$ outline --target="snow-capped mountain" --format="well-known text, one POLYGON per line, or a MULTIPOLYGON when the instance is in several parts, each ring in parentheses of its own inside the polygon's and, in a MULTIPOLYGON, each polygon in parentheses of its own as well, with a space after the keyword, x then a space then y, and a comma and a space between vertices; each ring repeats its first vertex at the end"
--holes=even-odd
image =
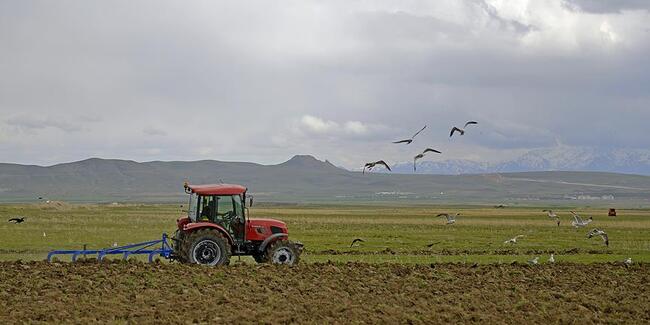
MULTIPOLYGON (((464 160, 419 161, 417 167, 417 173, 426 174, 457 174, 501 172, 548 171, 598 171, 650 175, 650 150, 638 149, 607 149, 584 147, 556 146, 558 147, 535 149, 520 156, 510 160, 493 163, 464 160)), ((414 173, 412 162, 397 163, 393 168, 396 173, 414 173)))

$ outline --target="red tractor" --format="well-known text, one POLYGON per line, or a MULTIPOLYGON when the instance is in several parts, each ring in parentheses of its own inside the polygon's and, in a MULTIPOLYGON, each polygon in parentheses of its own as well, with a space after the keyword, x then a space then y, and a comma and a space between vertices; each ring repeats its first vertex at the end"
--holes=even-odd
MULTIPOLYGON (((177 220, 177 228, 173 241, 174 258, 183 263, 192 263, 211 266, 228 264, 231 256, 251 256, 259 263, 268 263, 293 265, 298 263, 304 245, 288 240, 288 229, 284 222, 272 219, 255 219, 249 218, 246 203, 246 197, 247 188, 239 185, 224 184, 210 185, 193 185, 185 184, 185 192, 190 195, 189 202, 188 215, 177 220)), ((248 204, 252 206, 252 196, 248 204)))

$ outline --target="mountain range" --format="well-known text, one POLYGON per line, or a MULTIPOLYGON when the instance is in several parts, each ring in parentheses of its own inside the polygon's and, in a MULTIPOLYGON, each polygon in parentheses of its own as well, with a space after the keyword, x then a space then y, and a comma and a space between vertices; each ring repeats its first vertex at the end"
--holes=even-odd
POLYGON ((337 167, 327 161, 322 161, 310 156, 298 155, 283 163, 275 165, 264 165, 247 162, 229 162, 209 160, 198 161, 144 162, 95 158, 45 167, 39 166, 0 163, 0 202, 36 202, 40 199, 80 202, 181 202, 187 199, 182 187, 184 181, 199 184, 226 182, 246 185, 258 202, 390 202, 397 201, 429 203, 501 203, 526 204, 539 201, 564 203, 585 200, 591 203, 629 202, 647 204, 650 197, 650 177, 634 175, 594 172, 552 172, 490 173, 466 175, 415 175, 353 172, 337 167))
POLYGON ((417 172, 413 172, 413 162, 403 162, 392 166, 393 172, 399 173, 438 174, 451 175, 468 174, 514 172, 543 171, 591 171, 650 175, 650 150, 636 149, 607 149, 588 147, 573 147, 560 145, 550 148, 534 149, 513 159, 493 163, 464 160, 418 161, 417 172))

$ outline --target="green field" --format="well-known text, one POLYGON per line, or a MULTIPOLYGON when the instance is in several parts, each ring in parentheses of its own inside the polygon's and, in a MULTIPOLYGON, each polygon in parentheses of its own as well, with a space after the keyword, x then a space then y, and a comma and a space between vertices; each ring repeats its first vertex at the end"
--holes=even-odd
MULTIPOLYGON (((459 262, 498 263, 524 262, 537 255, 543 263, 552 252, 558 262, 619 262, 630 256, 635 262, 650 262, 650 210, 618 209, 619 217, 607 217, 607 210, 572 207, 553 209, 563 218, 560 228, 542 212, 542 207, 496 209, 482 206, 371 206, 293 205, 270 206, 259 205, 251 209, 251 217, 273 217, 288 223, 291 238, 305 243, 306 251, 302 258, 303 262, 341 261, 415 263, 459 262), (569 210, 578 210, 582 216, 593 216, 594 220, 590 227, 577 230, 571 226, 569 210), (610 246, 606 247, 600 238, 586 239, 586 232, 595 227, 603 229, 610 235, 610 246), (434 216, 441 212, 461 212, 455 225, 446 225, 443 219, 434 216), (505 245, 504 241, 520 234, 525 236, 515 245, 505 245), (366 240, 358 247, 350 248, 350 243, 355 237, 366 240), (434 243, 430 249, 425 246, 434 243)), ((27 221, 21 224, 0 223, 0 260, 42 260, 51 249, 79 249, 85 244, 90 248, 99 248, 157 239, 164 232, 173 233, 175 221, 183 213, 178 205, 71 205, 57 202, 48 204, 0 205, 0 218, 4 220, 17 216, 25 216, 27 221)), ((253 259, 241 258, 249 263, 253 259)))

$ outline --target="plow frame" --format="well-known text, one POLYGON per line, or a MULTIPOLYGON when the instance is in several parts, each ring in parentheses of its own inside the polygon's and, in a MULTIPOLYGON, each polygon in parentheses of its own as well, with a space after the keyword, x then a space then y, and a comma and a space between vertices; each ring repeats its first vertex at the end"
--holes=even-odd
POLYGON ((93 250, 81 249, 83 250, 58 250, 50 251, 47 256, 47 261, 50 262, 53 257, 59 255, 72 255, 72 262, 76 262, 78 256, 97 255, 97 260, 101 262, 106 255, 122 255, 123 260, 127 260, 130 255, 148 255, 149 262, 153 262, 153 256, 158 255, 167 259, 172 259, 173 250, 169 242, 169 236, 164 232, 161 239, 115 247, 93 250), (160 243, 160 247, 152 247, 160 243))

